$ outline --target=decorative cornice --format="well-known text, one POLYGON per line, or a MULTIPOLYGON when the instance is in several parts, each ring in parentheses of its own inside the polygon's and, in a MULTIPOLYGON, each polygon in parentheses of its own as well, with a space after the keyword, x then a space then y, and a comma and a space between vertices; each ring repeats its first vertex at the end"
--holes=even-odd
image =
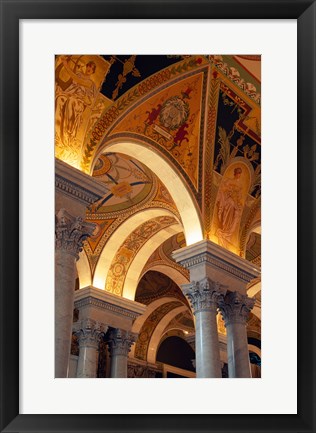
POLYGON ((79 257, 79 253, 83 250, 83 242, 90 236, 95 228, 95 224, 83 221, 82 217, 74 217, 68 213, 65 209, 60 209, 56 215, 55 224, 55 246, 56 250, 61 250, 70 254, 74 256, 78 261, 79 257))
POLYGON ((137 334, 124 330, 117 328, 111 328, 108 337, 107 341, 111 357, 116 356, 127 356, 131 349, 131 345, 136 341, 137 334))
POLYGON ((221 299, 219 305, 220 311, 222 315, 225 322, 226 327, 231 324, 236 323, 242 324, 246 325, 247 320, 249 316, 251 310, 254 306, 255 302, 255 298, 250 298, 246 295, 243 295, 238 292, 230 292, 226 297, 221 299))
POLYGON ((96 200, 100 199, 100 196, 95 194, 76 184, 60 176, 56 175, 55 178, 55 187, 60 190, 67 195, 72 197, 78 200, 86 205, 94 203, 96 200))
POLYGON ((204 278, 203 280, 196 282, 195 281, 188 284, 182 286, 183 292, 188 299, 192 307, 194 315, 203 311, 210 311, 216 314, 220 299, 221 300, 224 296, 227 291, 221 287, 219 283, 213 281, 208 278, 204 278))
POLYGON ((106 193, 107 189, 103 183, 58 159, 55 159, 55 184, 56 190, 61 192, 66 195, 72 197, 78 201, 86 205, 91 204, 102 197, 106 193))
POLYGON ((128 364, 128 378, 154 378, 156 375, 157 370, 146 367, 141 365, 133 364, 128 364))
MULTIPOLYGON (((257 90, 257 88, 251 83, 246 81, 241 77, 239 72, 236 68, 229 65, 225 63, 222 56, 211 56, 212 61, 218 70, 228 77, 230 81, 236 85, 248 96, 253 100, 260 106, 261 98, 261 94, 257 90)), ((255 79, 257 87, 261 87, 257 79, 255 79)), ((241 66, 240 70, 244 69, 241 66)))
POLYGON ((229 263, 222 260, 214 256, 209 253, 200 254, 180 262, 184 268, 189 269, 195 266, 199 265, 203 263, 209 263, 226 272, 233 275, 239 279, 243 281, 248 283, 252 280, 253 276, 243 271, 229 263))
POLYGON ((136 313, 131 311, 128 311, 120 307, 113 305, 107 303, 99 299, 93 298, 94 297, 90 297, 88 298, 82 299, 75 302, 75 306, 80 309, 81 308, 89 305, 92 306, 105 310, 110 311, 123 316, 132 318, 133 319, 137 318, 140 315, 136 313))
POLYGON ((122 297, 107 293, 103 290, 97 289, 93 287, 86 287, 88 288, 81 289, 75 292, 75 307, 79 309, 89 306, 98 308, 102 310, 109 311, 116 314, 133 319, 135 319, 140 315, 144 313, 147 307, 137 302, 126 299, 122 297))
POLYGON ((220 246, 208 240, 204 240, 192 245, 176 250, 172 255, 174 259, 184 267, 188 269, 203 264, 209 264, 213 267, 222 271, 227 274, 236 278, 243 282, 248 283, 253 279, 260 275, 259 269, 253 264, 220 246))

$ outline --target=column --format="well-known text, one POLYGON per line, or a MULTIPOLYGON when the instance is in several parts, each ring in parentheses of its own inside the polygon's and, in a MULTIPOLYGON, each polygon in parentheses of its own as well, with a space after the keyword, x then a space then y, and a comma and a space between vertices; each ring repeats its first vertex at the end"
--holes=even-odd
POLYGON ((230 292, 220 303, 220 310, 225 322, 227 333, 227 346, 228 368, 229 378, 250 378, 251 376, 247 336, 246 325, 249 314, 255 303, 255 299, 249 297, 238 292, 230 292))
POLYGON ((195 318, 196 338, 196 378, 217 378, 221 377, 221 369, 219 345, 216 316, 217 315, 218 301, 224 294, 220 289, 218 284, 214 283, 208 278, 204 278, 203 280, 182 286, 184 293, 190 301, 195 318))
POLYGON ((77 370, 77 378, 95 378, 97 374, 97 366, 99 346, 100 339, 103 337, 107 329, 107 327, 95 321, 90 319, 86 319, 81 322, 80 329, 75 332, 78 338, 79 346, 79 354, 77 370))
POLYGON ((74 303, 74 295, 76 271, 75 264, 79 257, 79 253, 82 249, 84 240, 91 235, 94 229, 94 224, 84 222, 81 217, 75 218, 64 210, 66 209, 60 209, 56 216, 55 235, 55 378, 64 378, 68 376, 68 366, 70 353, 72 329, 72 323, 74 303))
MULTIPOLYGON (((260 269, 253 264, 209 240, 204 240, 172 252, 172 255, 176 262, 181 264, 185 268, 189 270, 191 284, 195 281, 200 281, 205 278, 208 278, 215 283, 214 287, 220 283, 220 288, 222 292, 222 296, 216 296, 214 299, 222 305, 222 315, 224 310, 228 313, 229 307, 224 307, 223 299, 224 291, 239 292, 245 301, 245 308, 251 304, 244 299, 249 299, 245 295, 249 283, 260 275, 260 269)), ((249 369, 248 354, 247 352, 248 372, 248 376, 241 367, 242 361, 238 359, 238 369, 236 363, 236 357, 243 359, 247 359, 240 352, 240 347, 247 347, 247 337, 245 324, 241 325, 236 324, 230 327, 229 321, 227 327, 228 340, 230 341, 229 353, 231 353, 231 377, 245 377, 249 377, 249 369), (242 341, 238 340, 242 337, 242 341)), ((198 318, 196 314, 196 333, 199 327, 207 326, 212 329, 213 334, 213 339, 215 339, 215 306, 213 305, 213 313, 207 315, 203 314, 198 318)), ((200 331, 200 341, 195 344, 202 346, 202 349, 197 347, 197 352, 203 350, 204 342, 204 338, 211 340, 210 335, 206 332, 200 331)), ((215 304, 214 300, 211 296, 209 301, 210 305, 209 309, 212 310, 212 304, 215 304)), ((216 374, 218 374, 218 368, 216 368, 216 374)), ((235 308, 232 304, 231 309, 235 308)), ((234 296, 239 299, 237 295, 234 296)))
POLYGON ((108 342, 111 360, 111 378, 127 378, 127 366, 128 354, 130 351, 131 345, 135 342, 136 338, 135 334, 128 331, 112 328, 109 334, 108 342))

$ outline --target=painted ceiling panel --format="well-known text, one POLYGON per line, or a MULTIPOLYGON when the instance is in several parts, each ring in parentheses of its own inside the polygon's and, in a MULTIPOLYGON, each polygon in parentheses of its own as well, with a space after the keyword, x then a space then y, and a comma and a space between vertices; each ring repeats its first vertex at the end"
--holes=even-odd
POLYGON ((150 98, 141 101, 141 105, 130 112, 114 129, 110 131, 111 136, 124 133, 134 133, 148 138, 155 142, 158 147, 173 160, 178 163, 184 173, 186 173, 196 190, 198 190, 199 162, 200 152, 200 132, 203 127, 201 123, 201 110, 204 106, 202 98, 203 80, 203 72, 182 80, 160 91, 150 98))
POLYGON ((107 212, 123 210, 128 208, 146 199, 153 187, 153 173, 139 162, 122 154, 112 153, 107 153, 100 156, 95 165, 94 170, 92 175, 104 183, 108 189, 108 193, 97 202, 93 204, 91 211, 107 212))
MULTIPOLYGON (((176 171, 199 208, 204 227, 204 237, 221 244, 237 254, 245 256, 249 231, 255 221, 260 221, 261 169, 261 59, 260 55, 123 55, 80 55, 56 56, 55 65, 55 145, 56 157, 85 172, 92 175, 106 185, 108 191, 87 210, 87 219, 96 223, 96 228, 85 247, 92 273, 107 242, 116 230, 134 214, 150 208, 164 208, 171 212, 181 224, 181 219, 166 185, 134 157, 107 151, 106 147, 109 143, 126 138, 136 141, 162 155, 176 171)), ((178 235, 156 250, 145 266, 150 266, 151 260, 172 263, 171 251, 185 245, 184 235, 178 235)))

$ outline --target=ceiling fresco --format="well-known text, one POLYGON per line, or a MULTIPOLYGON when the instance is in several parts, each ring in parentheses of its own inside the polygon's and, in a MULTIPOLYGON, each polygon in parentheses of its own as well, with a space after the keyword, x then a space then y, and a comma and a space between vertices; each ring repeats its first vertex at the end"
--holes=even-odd
POLYGON ((153 187, 153 173, 139 162, 124 155, 113 153, 105 153, 100 156, 95 164, 92 176, 105 184, 109 191, 99 200, 91 206, 91 212, 107 212, 124 210, 147 199, 153 187))
POLYGON ((202 91, 204 80, 203 73, 199 73, 174 84, 156 94, 136 108, 110 132, 109 137, 117 137, 122 133, 132 138, 139 135, 150 140, 162 153, 168 155, 188 179, 195 189, 198 191, 200 151, 202 147, 200 144, 200 133, 203 134, 203 118, 201 121, 201 102, 203 108, 202 91))
POLYGON ((145 222, 130 234, 119 248, 113 260, 110 268, 108 272, 105 289, 107 291, 117 295, 122 295, 124 285, 124 281, 129 268, 133 261, 136 255, 145 243, 158 232, 167 227, 178 223, 175 218, 167 216, 157 218, 152 219, 145 222))
POLYGON ((195 329, 195 327, 192 313, 188 310, 184 312, 177 315, 167 326, 165 330, 172 329, 173 327, 183 329, 187 331, 187 333, 194 333, 195 329))
MULTIPOLYGON (((93 274, 100 255, 108 240, 117 229, 134 214, 143 210, 154 209, 159 209, 167 210, 175 216, 176 220, 172 218, 170 220, 173 224, 182 220, 173 201, 167 189, 161 181, 146 167, 138 161, 117 153, 107 153, 100 156, 95 166, 93 174, 94 177, 107 185, 108 189, 105 195, 88 208, 86 218, 91 222, 95 224, 95 229, 91 237, 88 238, 84 248, 88 258, 92 274, 93 274)), ((113 292, 114 289, 110 283, 106 285, 108 291, 113 292)), ((146 230, 137 229, 136 233, 144 232, 148 233, 149 224, 146 230)))
POLYGON ((252 232, 249 237, 249 239, 247 243, 246 252, 246 259, 256 264, 262 265, 261 264, 261 234, 256 233, 252 232))
MULTIPOLYGON (((151 312, 141 326, 134 353, 136 358, 146 361, 152 337, 159 324, 169 314, 170 320, 168 324, 164 321, 162 331, 181 330, 184 336, 194 334, 194 319, 188 303, 179 286, 189 279, 189 271, 173 261, 172 252, 191 244, 186 238, 180 206, 171 186, 173 179, 166 179, 159 173, 159 168, 150 170, 140 155, 114 152, 108 147, 121 142, 131 147, 136 143, 152 151, 153 161, 158 154, 182 182, 189 194, 201 224, 203 239, 209 239, 261 267, 261 235, 253 231, 261 222, 261 55, 225 55, 175 55, 101 54, 97 55, 58 55, 55 59, 55 157, 101 182, 105 187, 105 194, 86 209, 86 220, 95 224, 95 229, 83 246, 91 285, 117 296, 125 296, 130 272, 136 264, 141 266, 134 300, 148 306, 154 302, 151 312), (157 243, 152 240, 169 229, 170 237, 157 243), (102 275, 100 286, 94 284, 99 271, 102 275), (173 235, 175 226, 184 231, 173 235), (180 307, 185 310, 178 314, 172 311, 180 307), (129 226, 132 219, 137 222, 129 226)), ((261 331, 261 321, 252 314, 248 323, 248 335, 259 336, 261 331)), ((226 334, 223 318, 218 314, 217 319, 219 333, 226 334)))
POLYGON ((103 104, 101 104, 100 90, 110 66, 101 56, 79 55, 61 55, 56 57, 55 64, 55 153, 56 157, 67 162, 75 167, 79 168, 82 155, 81 151, 84 144, 85 136, 95 121, 97 115, 95 111, 103 108, 103 104))
POLYGON ((158 247, 149 258, 145 265, 143 269, 143 275, 148 271, 156 266, 164 265, 169 267, 179 272, 189 281, 189 271, 178 264, 173 260, 171 256, 172 252, 185 246, 186 244, 183 232, 175 235, 166 240, 163 244, 158 247))
MULTIPOLYGON (((137 254, 153 235, 169 225, 182 222, 180 213, 169 191, 167 180, 155 174, 135 156, 112 152, 107 148, 113 143, 127 142, 131 147, 135 141, 153 152, 153 156, 160 155, 178 175, 191 196, 202 224, 203 236, 252 261, 259 263, 261 246, 259 238, 250 231, 261 220, 261 55, 132 55, 101 54, 97 55, 58 55, 55 59, 55 154, 57 158, 93 177, 105 185, 107 191, 87 209, 86 219, 95 224, 95 229, 84 248, 90 267, 92 282, 95 270, 102 254, 106 254, 107 243, 131 217, 146 210, 161 209, 166 213, 158 217, 145 217, 117 243, 115 254, 102 287, 114 294, 122 295, 126 275, 137 254)), ((173 261, 171 252, 186 245, 184 233, 179 233, 152 250, 150 258, 145 260, 142 275, 156 265, 170 266, 188 279, 188 272, 173 261)))
POLYGON ((164 304, 159 306, 156 310, 152 312, 143 325, 140 331, 135 347, 135 351, 134 353, 136 358, 146 360, 149 347, 150 340, 157 326, 164 316, 174 309, 183 305, 180 301, 175 300, 164 304))
POLYGON ((104 96, 111 100, 115 100, 143 80, 159 71, 180 61, 187 56, 169 55, 144 55, 140 56, 134 55, 104 55, 102 56, 111 66, 110 70, 104 82, 100 91, 104 96))
POLYGON ((169 277, 165 275, 160 272, 154 271, 148 271, 141 279, 138 285, 135 297, 136 301, 143 303, 147 305, 157 299, 163 297, 174 297, 182 300, 185 304, 189 305, 185 297, 182 293, 180 288, 169 277))

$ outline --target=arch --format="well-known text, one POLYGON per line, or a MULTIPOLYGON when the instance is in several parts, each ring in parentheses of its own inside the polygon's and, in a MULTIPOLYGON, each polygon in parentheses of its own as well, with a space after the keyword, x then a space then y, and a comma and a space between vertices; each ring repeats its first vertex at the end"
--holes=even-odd
POLYGON ((247 295, 250 297, 255 297, 255 295, 261 291, 261 278, 260 281, 254 281, 254 284, 251 284, 249 288, 247 290, 247 295))
MULTIPOLYGON (((143 325, 151 314, 159 307, 164 304, 171 302, 178 299, 171 297, 164 297, 154 301, 148 305, 144 313, 135 320, 132 327, 132 332, 138 334, 140 331, 143 325)), ((134 357, 134 355, 136 344, 132 345, 130 353, 130 357, 134 357)))
POLYGON ((257 220, 251 225, 247 232, 244 244, 244 248, 243 255, 244 259, 246 257, 247 247, 248 242, 251 235, 253 233, 259 234, 261 237, 261 220, 257 220))
POLYGON ((84 249, 79 253, 79 259, 76 263, 79 281, 79 288, 81 289, 85 287, 90 286, 92 281, 91 271, 87 255, 84 249))
MULTIPOLYGON (((160 341, 156 356, 157 362, 160 362, 169 366, 189 371, 195 372, 195 368, 192 362, 196 357, 195 352, 191 345, 187 342, 183 336, 177 335, 171 335, 166 338, 164 338, 160 341)), ((170 369, 167 367, 168 371, 170 369)))
POLYGON ((175 224, 161 230, 149 239, 140 249, 134 258, 128 270, 125 278, 123 291, 122 296, 128 299, 134 300, 137 288, 138 283, 142 273, 144 266, 152 254, 164 241, 168 239, 172 236, 182 231, 183 227, 179 224, 175 224))
POLYGON ((183 312, 189 308, 186 306, 181 306, 176 308, 175 308, 165 315, 156 327, 151 337, 149 344, 147 356, 147 361, 150 362, 155 363, 159 344, 164 333, 166 326, 179 314, 183 312))
POLYGON ((261 358, 261 349, 256 346, 252 344, 248 344, 248 348, 249 352, 252 352, 256 354, 261 358))
POLYGON ((260 308, 256 306, 254 306, 252 310, 252 312, 257 318, 261 320, 261 308, 260 308))
POLYGON ((186 284, 190 282, 180 271, 176 269, 171 266, 164 264, 156 264, 151 267, 146 269, 146 271, 140 276, 142 277, 149 271, 157 271, 167 276, 172 280, 181 288, 181 285, 186 284))
POLYGON ((200 213, 191 192, 173 166, 155 150, 143 144, 129 140, 112 142, 102 146, 100 152, 96 155, 95 162, 103 151, 122 153, 134 158, 138 160, 149 168, 160 178, 167 188, 178 209, 183 225, 187 246, 193 244, 203 239, 203 231, 200 213))
POLYGON ((176 326, 176 324, 173 328, 173 326, 164 331, 161 338, 159 346, 160 346, 162 342, 166 339, 171 336, 179 336, 177 337, 184 339, 186 342, 186 339, 185 339, 188 334, 186 334, 184 330, 179 326, 176 326))
POLYGON ((117 251, 128 235, 146 220, 162 216, 172 216, 176 218, 174 214, 166 209, 158 208, 150 208, 134 214, 122 223, 115 231, 104 246, 99 258, 95 271, 93 279, 93 286, 102 290, 105 289, 106 280, 109 269, 117 251))

